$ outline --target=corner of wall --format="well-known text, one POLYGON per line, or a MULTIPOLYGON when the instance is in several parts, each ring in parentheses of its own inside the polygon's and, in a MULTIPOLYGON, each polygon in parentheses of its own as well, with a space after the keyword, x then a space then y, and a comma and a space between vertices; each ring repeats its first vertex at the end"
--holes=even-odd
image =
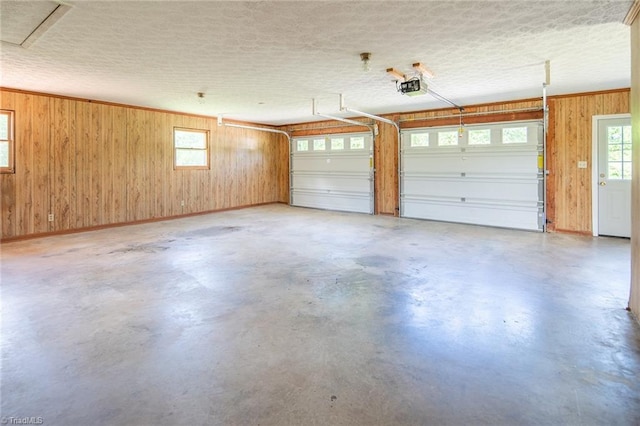
POLYGON ((629 308, 636 319, 640 322, 640 16, 636 16, 630 30, 631 44, 631 101, 632 123, 633 158, 632 197, 632 221, 631 254, 632 263, 631 268, 631 274, 629 308))

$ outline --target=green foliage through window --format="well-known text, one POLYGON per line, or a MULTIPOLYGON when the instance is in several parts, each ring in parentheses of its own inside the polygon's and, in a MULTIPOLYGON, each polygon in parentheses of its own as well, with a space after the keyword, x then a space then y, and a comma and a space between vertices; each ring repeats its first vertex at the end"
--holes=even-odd
POLYGON ((175 167, 180 168, 208 168, 208 131, 200 130, 182 129, 174 128, 175 167))

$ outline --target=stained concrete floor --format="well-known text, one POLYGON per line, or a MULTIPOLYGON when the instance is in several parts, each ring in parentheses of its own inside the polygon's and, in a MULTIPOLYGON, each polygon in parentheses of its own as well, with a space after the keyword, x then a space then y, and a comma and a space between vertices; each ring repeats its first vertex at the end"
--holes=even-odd
POLYGON ((526 232, 384 217, 328 212, 274 205, 154 223, 4 244, 1 252, 2 343, 2 419, 41 417, 45 425, 538 425, 640 424, 640 328, 625 309, 629 292, 629 240, 526 232))

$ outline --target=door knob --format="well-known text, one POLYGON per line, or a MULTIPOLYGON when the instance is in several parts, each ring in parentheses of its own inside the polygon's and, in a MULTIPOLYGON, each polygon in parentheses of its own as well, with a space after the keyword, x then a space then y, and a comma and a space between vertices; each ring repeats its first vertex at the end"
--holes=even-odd
POLYGON ((598 184, 601 186, 606 186, 606 182, 602 181, 598 184))

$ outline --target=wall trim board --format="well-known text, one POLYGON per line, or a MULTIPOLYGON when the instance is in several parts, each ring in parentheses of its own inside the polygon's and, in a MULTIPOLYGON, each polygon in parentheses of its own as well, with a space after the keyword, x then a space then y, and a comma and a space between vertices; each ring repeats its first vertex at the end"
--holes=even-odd
POLYGON ((591 232, 587 231, 579 231, 567 229, 564 229, 556 228, 553 232, 557 233, 573 235, 582 236, 592 238, 597 238, 599 237, 594 237, 591 232))
MULTIPOLYGON (((514 121, 543 119, 543 110, 539 111, 535 111, 511 113, 505 113, 489 112, 485 115, 478 115, 466 117, 462 116, 464 125, 514 121)), ((410 122, 403 122, 401 126, 401 130, 406 129, 428 127, 451 126, 458 125, 461 119, 452 117, 442 118, 436 116, 419 120, 415 120, 410 122)))
MULTIPOLYGON (((2 91, 49 97, 91 103, 142 110, 147 111, 180 115, 191 117, 213 119, 217 120, 217 116, 204 115, 147 107, 136 105, 118 103, 107 101, 62 95, 52 93, 31 91, 8 87, 0 86, 0 91, 2 91)), ((242 124, 258 126, 290 132, 297 132, 307 130, 317 130, 321 132, 328 133, 324 129, 335 127, 344 129, 345 125, 331 125, 323 126, 323 124, 336 123, 332 120, 328 120, 296 123, 281 125, 267 125, 260 123, 234 120, 225 118, 225 123, 242 124), (297 126, 313 125, 314 124, 319 126, 307 129, 296 129, 297 126)), ((419 110, 407 112, 395 112, 380 114, 381 117, 389 118, 395 116, 400 116, 400 121, 402 121, 402 116, 410 115, 431 114, 442 112, 448 113, 443 115, 460 113, 458 109, 450 107, 419 110)), ((542 97, 538 98, 530 98, 500 101, 486 103, 474 104, 463 106, 466 109, 480 109, 519 103, 536 102, 540 102, 542 97)), ((580 96, 588 96, 602 94, 621 92, 630 92, 631 88, 619 88, 599 91, 583 92, 571 94, 551 95, 547 96, 547 99, 556 99, 580 96)), ((362 119, 366 119, 366 117, 354 117, 355 120, 362 119)), ((500 111, 498 110, 486 111, 488 112, 500 111)), ((343 134, 349 132, 342 130, 343 134)))
MULTIPOLYGON (((125 104, 107 101, 85 98, 75 97, 44 92, 38 92, 0 86, 0 92, 5 91, 5 92, 18 93, 28 95, 39 96, 95 104, 104 105, 115 107, 122 107, 126 108, 152 112, 173 114, 174 115, 180 115, 195 118, 201 118, 217 120, 217 116, 205 115, 183 112, 175 110, 168 110, 129 104, 125 104)), ((261 123, 255 123, 224 118, 224 122, 231 124, 238 124, 256 126, 274 129, 278 129, 279 126, 266 125, 261 123)))
POLYGON ((72 229, 55 231, 24 235, 13 237, 0 238, 0 244, 7 244, 21 241, 48 237, 74 234, 101 230, 113 228, 130 226, 174 220, 190 217, 219 213, 229 211, 239 210, 269 205, 280 204, 288 205, 288 203, 277 201, 275 202, 269 202, 252 204, 206 211, 198 212, 146 219, 116 223, 72 229))
MULTIPOLYGON (((537 102, 542 102, 542 95, 539 97, 500 101, 476 104, 462 105, 465 111, 469 109, 474 110, 482 110, 486 108, 487 112, 498 111, 502 109, 507 109, 509 108, 490 109, 494 107, 504 107, 504 105, 537 102)), ((435 116, 444 115, 459 114, 459 109, 452 107, 445 107, 443 108, 419 110, 407 112, 398 112, 385 114, 381 114, 382 118, 391 115, 400 115, 400 121, 403 120, 402 116, 411 115, 435 114, 435 116), (444 113, 442 114, 436 114, 438 113, 444 113)))
POLYGON ((330 134, 353 133, 362 133, 364 127, 358 126, 330 126, 332 127, 304 129, 289 131, 292 138, 296 137, 300 137, 322 135, 330 134))
POLYGON ((640 0, 635 0, 633 4, 631 6, 628 12, 623 21, 624 24, 631 26, 634 22, 636 18, 640 15, 640 0))
POLYGON ((583 92, 571 94, 550 95, 546 98, 549 100, 555 99, 572 98, 584 96, 604 95, 609 94, 625 92, 629 92, 632 90, 628 87, 624 88, 612 89, 597 91, 583 92))

